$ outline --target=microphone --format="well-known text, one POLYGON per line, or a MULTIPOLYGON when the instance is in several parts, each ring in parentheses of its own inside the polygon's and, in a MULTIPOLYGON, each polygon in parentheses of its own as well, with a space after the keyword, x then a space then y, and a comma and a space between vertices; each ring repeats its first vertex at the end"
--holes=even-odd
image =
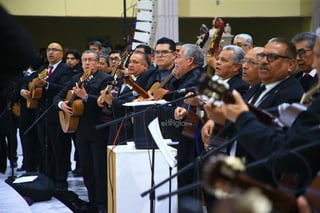
POLYGON ((198 87, 192 86, 194 87, 189 87, 176 90, 176 93, 182 93, 195 92, 197 88, 198 87))
POLYGON ((183 88, 175 90, 170 91, 166 94, 171 94, 176 93, 181 94, 185 94, 189 92, 194 92, 198 89, 197 88, 196 86, 192 86, 192 87, 183 88))

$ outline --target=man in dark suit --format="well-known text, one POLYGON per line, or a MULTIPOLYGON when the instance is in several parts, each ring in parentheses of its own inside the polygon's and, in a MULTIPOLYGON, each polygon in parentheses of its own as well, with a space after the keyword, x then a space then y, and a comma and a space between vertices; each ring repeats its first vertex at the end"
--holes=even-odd
POLYGON ((297 60, 298 70, 296 74, 294 74, 294 75, 300 82, 304 90, 304 91, 308 91, 318 80, 317 75, 317 70, 313 68, 313 63, 314 57, 313 50, 316 39, 316 34, 313 32, 303 32, 294 36, 291 41, 293 42, 296 47, 297 53, 297 60))
MULTIPOLYGON (((127 113, 132 112, 132 108, 123 106, 124 103, 130 102, 138 98, 139 94, 135 89, 130 86, 129 82, 129 78, 132 79, 134 78, 134 84, 136 84, 144 90, 148 91, 154 81, 150 81, 150 76, 152 73, 152 71, 147 71, 150 64, 148 57, 144 52, 138 51, 134 51, 129 60, 128 69, 123 71, 123 82, 116 97, 109 93, 104 93, 98 98, 98 102, 101 107, 103 106, 103 102, 105 102, 112 107, 113 119, 117 119, 123 117, 127 113)), ((121 144, 133 139, 133 128, 132 123, 130 119, 126 119, 119 123, 114 124, 110 128, 109 144, 121 144), (119 136, 116 138, 117 134, 119 136)), ((123 66, 122 69, 126 69, 123 66)))
POLYGON ((77 98, 82 99, 82 103, 84 107, 83 115, 79 119, 79 123, 76 132, 76 141, 79 154, 79 158, 85 185, 88 191, 88 196, 90 204, 90 212, 100 211, 105 213, 107 201, 106 194, 106 167, 106 155, 107 135, 105 130, 96 130, 94 127, 100 123, 101 109, 97 104, 97 99, 100 93, 106 86, 108 82, 113 80, 111 76, 103 72, 98 70, 99 60, 98 54, 92 50, 85 50, 82 55, 82 67, 85 73, 91 72, 91 75, 82 84, 78 83, 80 78, 81 74, 75 75, 68 84, 55 96, 54 101, 56 107, 64 112, 66 116, 72 116, 72 107, 68 105, 68 100, 64 100, 69 90, 73 90, 73 92, 77 98))
MULTIPOLYGON (((183 168, 193 160, 199 153, 199 144, 195 144, 194 139, 183 135, 184 125, 189 125, 190 119, 189 121, 188 111, 190 106, 181 99, 186 94, 177 92, 173 93, 172 104, 160 108, 158 115, 162 134, 164 138, 169 138, 173 141, 177 141, 180 143, 176 146, 177 152, 178 170, 183 168)), ((202 68, 204 61, 204 57, 203 53, 199 47, 193 44, 183 44, 175 60, 175 75, 171 85, 170 86, 170 91, 176 91, 181 89, 193 87, 197 85, 201 74, 203 72, 202 68)), ((191 170, 178 176, 178 188, 189 185, 194 182, 197 175, 191 170)), ((197 191, 193 191, 179 196, 179 212, 182 212, 183 206, 184 205, 183 198, 185 196, 191 196, 196 199, 199 199, 197 191)))
MULTIPOLYGON (((40 149, 41 153, 40 160, 40 172, 45 173, 48 177, 54 181, 56 190, 68 190, 67 175, 70 168, 70 156, 67 151, 70 150, 71 145, 66 136, 61 130, 59 121, 58 110, 53 106, 52 99, 66 84, 70 80, 71 74, 70 68, 62 61, 63 57, 63 47, 58 43, 50 43, 47 48, 47 57, 49 64, 39 68, 38 71, 32 74, 32 84, 37 88, 41 88, 41 96, 38 100, 39 103, 36 112, 38 120, 36 124, 38 136, 40 141, 40 149), (44 73, 45 77, 38 78, 39 73, 44 73)), ((24 85, 21 94, 25 99, 30 100, 31 94, 29 90, 28 85, 24 85)))
MULTIPOLYGON (((226 117, 231 121, 235 123, 238 135, 238 142, 241 146, 246 147, 246 151, 248 152, 257 160, 267 157, 276 152, 284 152, 303 145, 309 145, 315 142, 319 139, 319 131, 320 113, 319 111, 320 97, 317 91, 313 95, 314 99, 310 106, 299 114, 292 125, 287 130, 282 133, 275 132, 273 129, 264 125, 249 111, 247 106, 236 92, 232 92, 235 99, 235 104, 223 104, 222 108, 226 117)), ((277 162, 282 165, 281 170, 276 172, 281 173, 286 172, 286 168, 294 169, 289 165, 295 165, 296 170, 290 171, 294 176, 300 178, 290 179, 295 181, 294 184, 302 184, 296 181, 309 179, 310 180, 316 175, 320 168, 320 165, 318 159, 320 148, 319 143, 318 143, 308 148, 296 152, 301 156, 290 161, 291 162, 278 160, 277 162), (299 173, 296 171, 298 170, 303 171, 299 173), (298 166, 303 162, 303 166, 298 166), (300 161, 301 157, 303 161, 300 161)), ((286 58, 277 58, 277 60, 267 60, 267 57, 263 57, 262 61, 270 66, 282 63, 288 63, 292 59, 286 58)), ((315 54, 320 55, 320 39, 317 38, 316 44, 313 50, 315 54)), ((315 58, 316 60, 314 63, 319 72, 320 65, 319 58, 315 58)), ((264 164, 272 169, 273 165, 269 162, 264 164)), ((290 157, 289 154, 284 156, 290 157)))
MULTIPOLYGON (((280 39, 274 39, 269 41, 262 50, 256 53, 252 59, 252 66, 257 65, 256 66, 261 82, 253 85, 243 97, 245 101, 254 106, 268 111, 276 116, 278 115, 278 106, 283 103, 289 103, 298 102, 303 94, 303 90, 298 81, 289 74, 295 70, 295 55, 296 53, 294 45, 290 42, 280 39), (269 63, 261 58, 263 56, 269 52, 278 55, 288 57, 283 63, 281 60, 275 60, 269 63), (265 90, 261 92, 260 88, 265 88, 265 90), (253 64, 254 61, 257 64, 253 64)), ((246 147, 241 146, 236 140, 226 151, 227 153, 233 156, 245 157, 247 162, 249 163, 255 160, 251 154, 246 151, 246 147)), ((270 172, 263 167, 259 167, 248 171, 250 175, 261 180, 272 183, 272 177, 270 176, 270 172)), ((233 123, 229 121, 224 125, 224 127, 219 135, 214 135, 226 139, 230 139, 237 135, 237 132, 233 123)), ((215 147, 219 145, 213 136, 210 146, 215 147)), ((211 108, 206 105, 205 106, 206 111, 211 108)), ((242 65, 247 66, 248 60, 242 65)), ((246 54, 245 58, 249 58, 246 54)))

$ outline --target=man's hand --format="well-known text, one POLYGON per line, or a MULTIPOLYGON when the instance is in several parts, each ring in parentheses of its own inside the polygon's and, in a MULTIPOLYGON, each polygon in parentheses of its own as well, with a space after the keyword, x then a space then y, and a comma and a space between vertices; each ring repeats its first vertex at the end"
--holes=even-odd
POLYGON ((20 94, 24 99, 27 99, 31 97, 31 94, 29 90, 21 89, 20 94))
POLYGON ((244 101, 239 93, 235 90, 234 91, 233 89, 232 94, 235 100, 235 103, 233 104, 222 103, 222 110, 225 117, 231 121, 234 122, 236 121, 238 117, 242 112, 249 111, 247 104, 244 101))
POLYGON ((213 130, 214 126, 214 121, 210 119, 204 124, 204 125, 201 130, 201 137, 204 144, 205 149, 207 149, 209 144, 209 140, 213 130))
POLYGON ((311 210, 307 201, 305 197, 301 196, 299 196, 296 201, 297 201, 297 205, 299 210, 299 213, 311 213, 311 210))
POLYGON ((174 112, 174 116, 175 120, 182 120, 187 114, 187 110, 185 108, 181 107, 177 107, 174 112))
POLYGON ((206 103, 204 106, 205 111, 208 117, 214 121, 216 123, 223 125, 225 124, 226 119, 222 111, 221 107, 214 106, 214 105, 210 103, 206 103))
POLYGON ((72 106, 71 108, 68 104, 68 101, 63 101, 61 105, 61 108, 67 115, 72 116, 72 106))
POLYGON ((75 87, 73 87, 74 94, 75 93, 79 98, 83 98, 82 99, 87 97, 87 93, 84 87, 83 86, 83 85, 79 87, 78 83, 77 82, 75 87))
POLYGON ((33 83, 35 86, 36 87, 44 87, 47 83, 44 79, 36 78, 34 80, 33 78, 33 83))
POLYGON ((104 90, 103 89, 100 93, 100 95, 97 100, 98 107, 99 105, 101 108, 100 104, 101 106, 101 103, 103 108, 103 102, 107 103, 108 105, 112 105, 113 97, 113 95, 112 94, 107 92, 104 90))

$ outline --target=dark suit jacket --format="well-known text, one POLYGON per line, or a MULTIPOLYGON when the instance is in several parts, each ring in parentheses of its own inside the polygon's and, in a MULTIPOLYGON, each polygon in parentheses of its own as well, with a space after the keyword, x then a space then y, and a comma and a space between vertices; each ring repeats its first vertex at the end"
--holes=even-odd
POLYGON ((232 77, 232 78, 227 81, 227 83, 228 83, 230 87, 230 91, 235 90, 236 90, 242 95, 246 93, 249 87, 249 86, 246 82, 245 83, 242 79, 241 75, 239 74, 232 77))
MULTIPOLYGON (((58 64, 58 65, 51 76, 46 80, 49 84, 48 89, 45 88, 45 85, 42 89, 42 96, 40 100, 39 101, 39 107, 37 108, 37 112, 38 116, 39 116, 47 110, 52 104, 52 100, 57 93, 70 81, 71 75, 70 68, 64 63, 62 62, 58 64)), ((51 107, 51 108, 47 113, 46 118, 49 124, 50 123, 55 123, 57 124, 59 122, 58 113, 57 109, 55 107, 51 107)), ((48 66, 41 66, 37 71, 37 72, 32 73, 32 75, 31 79, 37 77, 39 73, 43 71, 48 66)), ((26 83, 23 87, 24 89, 28 89, 28 85, 26 83)))
POLYGON ((302 84, 303 79, 302 81, 303 76, 303 72, 299 72, 295 74, 294 77, 298 79, 302 86, 304 90, 304 91, 308 91, 312 86, 318 82, 318 76, 316 75, 313 77, 310 76, 310 78, 308 82, 304 84, 303 82, 302 84))
MULTIPOLYGON (((304 180, 314 177, 320 169, 319 157, 320 149, 320 145, 319 141, 320 135, 319 127, 320 119, 320 97, 318 93, 314 100, 307 110, 301 113, 289 129, 283 133, 278 133, 262 124, 251 112, 245 112, 240 115, 235 123, 238 133, 238 142, 241 146, 246 147, 246 151, 250 153, 256 160, 270 157, 274 154, 278 157, 280 156, 279 152, 285 153, 284 152, 303 145, 308 145, 314 142, 317 142, 317 144, 298 152, 302 158, 297 157, 290 161, 279 158, 277 160, 277 168, 286 169, 286 168, 299 170, 304 172, 302 175, 304 180), (310 168, 311 177, 308 177, 307 172, 310 168)), ((273 162, 270 160, 268 165, 271 171, 274 165, 269 165, 273 162)), ((287 152, 286 157, 290 156, 287 152)), ((273 158, 274 161, 277 158, 273 158)))
MULTIPOLYGON (((300 99, 303 93, 303 90, 298 81, 294 77, 289 77, 283 81, 266 94, 258 106, 259 108, 269 112, 277 116, 278 116, 278 111, 277 106, 283 103, 288 103, 299 102, 300 99)), ((269 181, 271 177, 269 172, 265 170, 265 168, 257 168, 248 172, 249 174, 254 177, 265 181, 269 181)), ((243 146, 242 142, 237 144, 236 154, 237 156, 246 158, 246 162, 251 162, 256 159, 247 151, 247 146, 243 146)), ((221 134, 222 137, 227 138, 231 138, 240 133, 235 129, 235 125, 231 122, 227 122, 221 134)), ((261 85, 260 82, 249 89, 249 91, 244 95, 244 99, 248 101, 254 95, 257 90, 261 85)), ((251 131, 255 131, 252 128, 251 131)))
MULTIPOLYGON (((113 119, 117 119, 123 117, 126 113, 130 113, 134 110, 130 107, 126 107, 122 105, 125 103, 130 102, 136 99, 139 95, 135 92, 131 90, 128 86, 125 86, 124 90, 119 92, 118 97, 113 99, 112 105, 112 109, 113 119)), ((119 136, 116 142, 119 145, 129 140, 133 140, 133 127, 130 119, 129 118, 123 121, 123 123, 122 128, 119 134, 119 136)), ((143 73, 136 79, 135 83, 145 90, 146 92, 151 87, 154 81, 154 78, 152 78, 154 70, 148 70, 143 73)), ((110 127, 110 131, 108 143, 111 144, 114 142, 114 139, 118 130, 119 130, 120 122, 115 124, 110 127)))
MULTIPOLYGON (((101 90, 105 89, 107 82, 112 80, 111 76, 101 71, 97 71, 97 72, 93 74, 93 77, 83 83, 84 86, 88 95, 88 99, 85 101, 83 101, 84 106, 84 110, 83 114, 80 118, 78 127, 76 133, 77 137, 89 138, 93 139, 98 136, 93 132, 96 132, 95 126, 100 123, 101 112, 101 108, 97 105, 96 101, 99 95, 101 90)), ((74 84, 80 80, 81 73, 72 77, 72 78, 68 85, 63 88, 54 98, 54 104, 56 109, 58 109, 58 103, 64 100, 67 94, 70 89, 76 85, 74 84)))

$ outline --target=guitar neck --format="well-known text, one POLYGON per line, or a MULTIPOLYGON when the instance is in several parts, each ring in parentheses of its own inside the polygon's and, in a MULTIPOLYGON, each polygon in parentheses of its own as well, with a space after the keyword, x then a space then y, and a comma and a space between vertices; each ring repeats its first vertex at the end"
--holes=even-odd
POLYGON ((138 94, 144 98, 148 98, 149 97, 148 92, 141 87, 139 85, 135 83, 131 77, 132 76, 124 76, 124 82, 132 87, 132 89, 138 93, 138 94))
MULTIPOLYGON (((273 115, 255 106, 248 103, 247 104, 247 105, 249 109, 260 121, 266 125, 275 127, 277 129, 282 129, 283 127, 283 125, 276 116, 273 115)), ((232 104, 230 103, 235 103, 234 97, 232 96, 231 92, 227 92, 227 96, 226 94, 223 98, 223 101, 226 103, 232 104)))
POLYGON ((166 79, 161 82, 157 89, 163 88, 175 74, 175 73, 174 69, 173 69, 170 74, 166 77, 166 79))

